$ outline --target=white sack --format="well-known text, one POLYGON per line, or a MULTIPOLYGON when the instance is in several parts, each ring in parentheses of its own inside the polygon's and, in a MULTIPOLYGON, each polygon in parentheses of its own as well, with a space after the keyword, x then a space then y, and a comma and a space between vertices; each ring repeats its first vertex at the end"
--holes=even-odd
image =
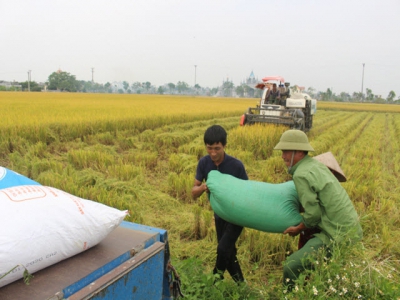
MULTIPOLYGON (((127 214, 127 211, 123 211, 92 201, 80 198, 54 188, 40 185, 23 185, 0 190, 0 277, 16 266, 23 265, 31 274, 46 267, 93 247, 106 237, 109 233, 119 225, 127 214)), ((0 287, 19 279, 23 277, 24 268, 20 266, 0 280, 0 287)))

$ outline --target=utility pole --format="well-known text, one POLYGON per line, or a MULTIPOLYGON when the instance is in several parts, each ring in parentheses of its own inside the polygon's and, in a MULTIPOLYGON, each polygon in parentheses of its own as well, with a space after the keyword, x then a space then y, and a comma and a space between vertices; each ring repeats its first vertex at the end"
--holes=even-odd
POLYGON ((30 88, 31 74, 31 70, 28 70, 28 92, 30 92, 30 88))
POLYGON ((364 75, 364 71, 365 63, 361 64, 363 65, 362 78, 361 94, 362 101, 363 103, 364 98, 363 87, 364 75))
POLYGON ((92 72, 92 84, 94 81, 94 68, 93 67, 91 68, 92 72))
POLYGON ((196 71, 197 65, 194 65, 195 69, 195 74, 194 87, 196 87, 196 71))
POLYGON ((194 85, 194 96, 196 93, 196 71, 197 65, 194 65, 195 69, 194 85))

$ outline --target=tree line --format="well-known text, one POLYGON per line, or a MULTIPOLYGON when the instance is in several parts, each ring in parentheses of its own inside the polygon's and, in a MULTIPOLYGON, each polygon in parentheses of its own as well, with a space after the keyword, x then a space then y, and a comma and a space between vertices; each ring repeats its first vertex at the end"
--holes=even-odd
MULTIPOLYGON (((0 84, 0 91, 11 90, 17 90, 37 92, 45 90, 65 92, 102 93, 139 94, 186 94, 210 96, 260 98, 262 93, 260 89, 255 89, 248 85, 243 83, 237 86, 234 85, 232 81, 225 81, 218 87, 210 88, 206 87, 202 87, 198 84, 191 86, 187 83, 179 80, 176 84, 171 82, 159 87, 152 85, 150 81, 142 82, 135 82, 130 84, 126 81, 119 83, 109 83, 101 84, 91 81, 76 80, 76 76, 64 71, 59 70, 50 74, 46 83, 40 84, 34 81, 27 81, 7 86, 0 84)), ((382 96, 373 94, 371 89, 366 88, 366 93, 356 92, 352 94, 344 92, 337 94, 333 93, 329 87, 325 92, 317 91, 313 88, 309 87, 306 92, 312 97, 318 100, 325 101, 356 102, 391 103, 400 104, 400 95, 395 101, 396 95, 394 91, 390 91, 386 98, 382 98, 382 96)))

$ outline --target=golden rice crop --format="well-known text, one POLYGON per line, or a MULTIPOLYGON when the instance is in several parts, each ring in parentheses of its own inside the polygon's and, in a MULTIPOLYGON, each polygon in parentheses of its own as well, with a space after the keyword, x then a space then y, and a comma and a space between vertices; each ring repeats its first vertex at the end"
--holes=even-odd
POLYGON ((20 136, 32 142, 40 141, 49 144, 57 140, 63 142, 79 138, 83 140, 86 136, 104 132, 114 134, 121 130, 132 130, 132 132, 141 132, 147 129, 157 128, 164 125, 180 123, 211 118, 218 118, 239 115, 246 109, 248 100, 240 100, 229 98, 213 98, 197 97, 184 97, 153 95, 84 94, 56 93, 36 93, 0 92, 1 115, 2 121, 0 128, 0 149, 7 148, 10 137, 20 136))
POLYGON ((318 101, 318 109, 332 110, 347 111, 368 111, 381 112, 400 113, 400 105, 394 104, 387 104, 365 103, 342 102, 318 101))
POLYGON ((35 93, 1 92, 0 96, 2 123, 2 127, 14 126, 36 125, 64 123, 80 123, 87 124, 98 121, 107 121, 113 129, 116 123, 120 123, 128 119, 156 120, 168 116, 177 122, 184 117, 206 114, 209 116, 222 117, 244 112, 250 102, 249 100, 226 98, 216 98, 185 96, 139 95, 113 94, 88 94, 66 93, 35 93))
MULTIPOLYGON (((232 99, 147 95, 81 94, 55 93, 8 93, 0 93, 1 112, 0 135, 0 164, 47 185, 56 187, 83 198, 93 200, 121 209, 128 209, 130 214, 127 220, 168 230, 173 261, 195 256, 201 258, 206 269, 211 271, 215 257, 215 232, 212 222, 213 213, 206 195, 195 201, 190 198, 198 159, 206 153, 203 140, 204 132, 209 125, 220 124, 228 131, 227 153, 243 160, 250 179, 276 183, 291 179, 281 158, 281 152, 272 150, 286 128, 272 125, 238 126, 241 114, 254 104, 254 99, 232 99)), ((311 156, 331 150, 349 180, 343 185, 357 208, 364 231, 363 247, 366 259, 374 263, 392 258, 390 262, 398 274, 400 257, 400 211, 398 179, 400 175, 400 116, 395 105, 380 105, 318 102, 318 109, 313 122, 314 126, 308 134, 310 142, 316 151, 311 156)), ((259 287, 268 282, 267 290, 280 285, 281 263, 288 251, 295 249, 297 240, 290 237, 245 229, 239 240, 238 255, 247 281, 259 287)))

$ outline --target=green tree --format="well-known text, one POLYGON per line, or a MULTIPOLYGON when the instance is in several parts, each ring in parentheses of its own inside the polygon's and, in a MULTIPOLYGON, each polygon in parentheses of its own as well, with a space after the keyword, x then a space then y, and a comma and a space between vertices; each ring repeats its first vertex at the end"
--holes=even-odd
POLYGON ((232 95, 232 93, 234 86, 233 82, 229 81, 225 81, 223 84, 222 88, 223 90, 223 95, 227 97, 231 97, 232 95))
POLYGON ((325 100, 332 100, 333 98, 333 93, 331 89, 329 87, 326 92, 326 95, 327 99, 325 100))
POLYGON ((242 86, 237 86, 235 90, 236 94, 240 97, 244 97, 245 90, 243 86, 241 85, 242 86))
POLYGON ((162 86, 160 86, 157 91, 159 95, 160 93, 161 95, 164 94, 164 90, 162 86))
POLYGON ((363 96, 361 92, 353 92, 353 93, 352 97, 353 101, 362 101, 363 96))
POLYGON ((351 98, 349 94, 345 92, 341 92, 337 100, 339 102, 346 101, 346 102, 350 100, 350 98, 351 98))
POLYGON ((21 87, 14 85, 10 87, 9 90, 10 91, 21 91, 21 87))
POLYGON ((55 90, 64 91, 75 92, 79 90, 80 86, 79 82, 76 80, 75 76, 63 71, 56 71, 58 72, 53 72, 48 78, 49 85, 48 88, 50 90, 55 90))
POLYGON ((103 90, 103 86, 97 83, 95 83, 91 81, 79 81, 80 86, 80 90, 83 92, 102 92, 103 90))
POLYGON ((96 92, 100 92, 101 93, 106 91, 106 87, 105 89, 104 85, 97 83, 93 83, 92 87, 92 91, 98 93, 96 92))
POLYGON ((244 97, 255 97, 255 93, 258 91, 255 91, 260 89, 254 89, 250 87, 246 84, 244 84, 242 85, 244 92, 244 97))
POLYGON ((254 94, 254 98, 261 98, 262 94, 262 90, 260 89, 255 89, 254 94))
POLYGON ((98 93, 104 93, 109 92, 109 89, 111 85, 110 83, 105 84, 105 85, 93 82, 94 81, 85 81, 81 80, 83 81, 79 81, 79 91, 85 92, 98 93))
POLYGON ((387 97, 387 101, 389 102, 393 102, 395 97, 396 97, 396 95, 394 91, 392 90, 391 90, 388 95, 387 97))
POLYGON ((219 89, 216 87, 215 87, 210 90, 210 94, 211 96, 216 95, 219 89))
POLYGON ((151 83, 147 81, 148 82, 143 82, 142 85, 146 90, 148 92, 149 91, 151 87, 151 83))
POLYGON ((373 101, 374 99, 374 94, 373 94, 371 89, 366 88, 366 99, 369 101, 373 101))
POLYGON ((84 80, 80 81, 79 82, 81 89, 81 91, 85 93, 88 92, 90 92, 92 89, 92 84, 91 82, 83 81, 84 80))
POLYGON ((334 94, 333 94, 331 89, 329 87, 326 92, 321 92, 320 95, 320 99, 324 101, 332 101, 334 97, 334 94))
POLYGON ((171 94, 173 94, 176 86, 174 86, 176 85, 172 83, 168 83, 168 86, 171 94))
POLYGON ((136 91, 134 92, 139 93, 142 86, 143 85, 139 82, 133 82, 131 86, 133 91, 136 91))
POLYGON ((109 82, 107 82, 104 86, 106 90, 107 93, 112 93, 113 92, 111 87, 111 83, 109 82))
POLYGON ((127 81, 123 81, 123 87, 125 91, 126 93, 129 87, 129 83, 127 81))
MULTIPOLYGON (((41 88, 38 83, 34 81, 30 81, 29 85, 30 91, 40 92, 41 90, 41 88)), ((28 91, 28 81, 23 82, 19 83, 21 84, 23 92, 24 91, 28 91)))
POLYGON ((315 88, 311 87, 308 87, 307 92, 312 98, 315 98, 315 92, 316 92, 315 88))
POLYGON ((195 84, 193 88, 194 95, 195 94, 199 94, 201 91, 201 86, 199 84, 195 84))
POLYGON ((179 81, 176 86, 177 89, 179 93, 183 93, 184 92, 189 88, 189 85, 185 82, 183 82, 179 81))
POLYGON ((321 101, 325 101, 328 100, 326 92, 320 92, 319 96, 321 101))

